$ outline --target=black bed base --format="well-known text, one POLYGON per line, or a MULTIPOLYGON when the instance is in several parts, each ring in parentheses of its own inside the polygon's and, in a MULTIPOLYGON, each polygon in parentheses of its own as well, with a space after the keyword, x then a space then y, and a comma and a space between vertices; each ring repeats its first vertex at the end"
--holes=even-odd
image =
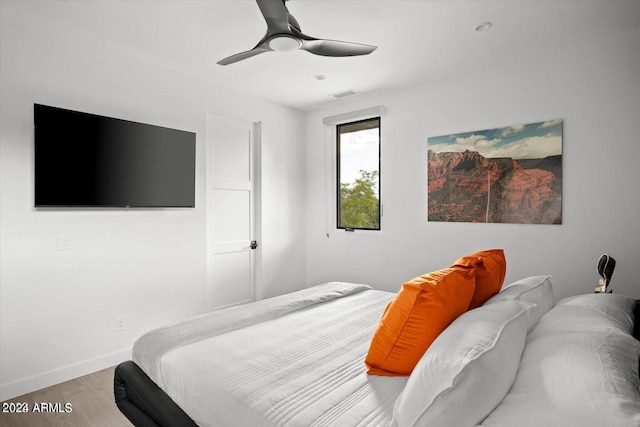
MULTIPOLYGON (((139 366, 132 361, 126 361, 116 367, 114 381, 114 391, 116 404, 122 413, 137 427, 193 427, 197 425, 176 403, 145 374, 139 366)), ((633 335, 640 341, 640 300, 637 300, 634 311, 635 321, 633 335)))
POLYGON ((139 366, 132 361, 126 361, 116 367, 114 378, 114 392, 116 404, 121 412, 137 427, 197 427, 196 423, 162 390, 145 374, 139 366))
POLYGON ((636 339, 640 340, 640 300, 637 300, 635 305, 634 312, 634 328, 633 335, 636 339))

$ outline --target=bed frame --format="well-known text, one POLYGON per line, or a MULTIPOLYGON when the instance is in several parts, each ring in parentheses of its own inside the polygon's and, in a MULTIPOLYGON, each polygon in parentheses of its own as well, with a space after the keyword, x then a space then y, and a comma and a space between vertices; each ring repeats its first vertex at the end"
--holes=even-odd
MULTIPOLYGON (((162 390, 145 374, 139 366, 132 361, 126 361, 116 367, 114 379, 114 392, 116 404, 122 413, 137 427, 197 427, 196 423, 162 390)), ((633 336, 640 341, 640 300, 637 300, 634 310, 635 319, 633 336)))
POLYGON ((114 392, 116 404, 122 413, 137 427, 169 427, 173 426, 180 427, 197 427, 196 423, 162 390, 149 378, 134 361, 126 361, 116 367, 114 379, 114 392))

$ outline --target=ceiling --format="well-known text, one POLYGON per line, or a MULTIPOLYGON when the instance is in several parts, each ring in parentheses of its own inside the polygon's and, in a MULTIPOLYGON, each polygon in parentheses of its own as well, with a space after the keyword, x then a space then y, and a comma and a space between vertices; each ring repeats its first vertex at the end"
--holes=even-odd
POLYGON ((216 65, 217 60, 252 48, 265 34, 266 24, 254 0, 0 0, 2 17, 84 40, 216 85, 227 87, 298 109, 309 110, 325 106, 337 101, 331 94, 352 90, 363 94, 436 82, 481 69, 527 64, 569 54, 571 49, 620 32, 636 30, 640 24, 640 0, 575 1, 477 0, 389 0, 383 1, 347 0, 292 0, 287 2, 288 10, 299 22, 304 33, 314 37, 377 45, 378 49, 368 56, 337 58, 316 56, 304 51, 265 53, 228 66, 216 65), (474 27, 487 20, 493 24, 490 30, 479 33, 474 27), (317 75, 326 76, 324 80, 316 80, 317 75))

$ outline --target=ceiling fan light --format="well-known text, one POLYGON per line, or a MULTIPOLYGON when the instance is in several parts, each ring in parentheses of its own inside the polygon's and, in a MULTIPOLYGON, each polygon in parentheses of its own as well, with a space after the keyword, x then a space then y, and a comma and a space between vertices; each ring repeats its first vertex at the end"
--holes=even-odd
POLYGON ((299 49, 302 45, 301 41, 296 38, 291 36, 279 35, 271 39, 268 43, 270 48, 275 51, 286 52, 295 50, 299 49))

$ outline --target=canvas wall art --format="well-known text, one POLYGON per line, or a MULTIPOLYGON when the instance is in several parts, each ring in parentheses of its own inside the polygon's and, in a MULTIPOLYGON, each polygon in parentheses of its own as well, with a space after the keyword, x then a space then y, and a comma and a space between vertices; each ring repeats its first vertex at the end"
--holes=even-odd
POLYGON ((562 164, 563 120, 552 120, 473 132, 469 132, 428 138, 428 221, 548 224, 562 224, 562 164))

